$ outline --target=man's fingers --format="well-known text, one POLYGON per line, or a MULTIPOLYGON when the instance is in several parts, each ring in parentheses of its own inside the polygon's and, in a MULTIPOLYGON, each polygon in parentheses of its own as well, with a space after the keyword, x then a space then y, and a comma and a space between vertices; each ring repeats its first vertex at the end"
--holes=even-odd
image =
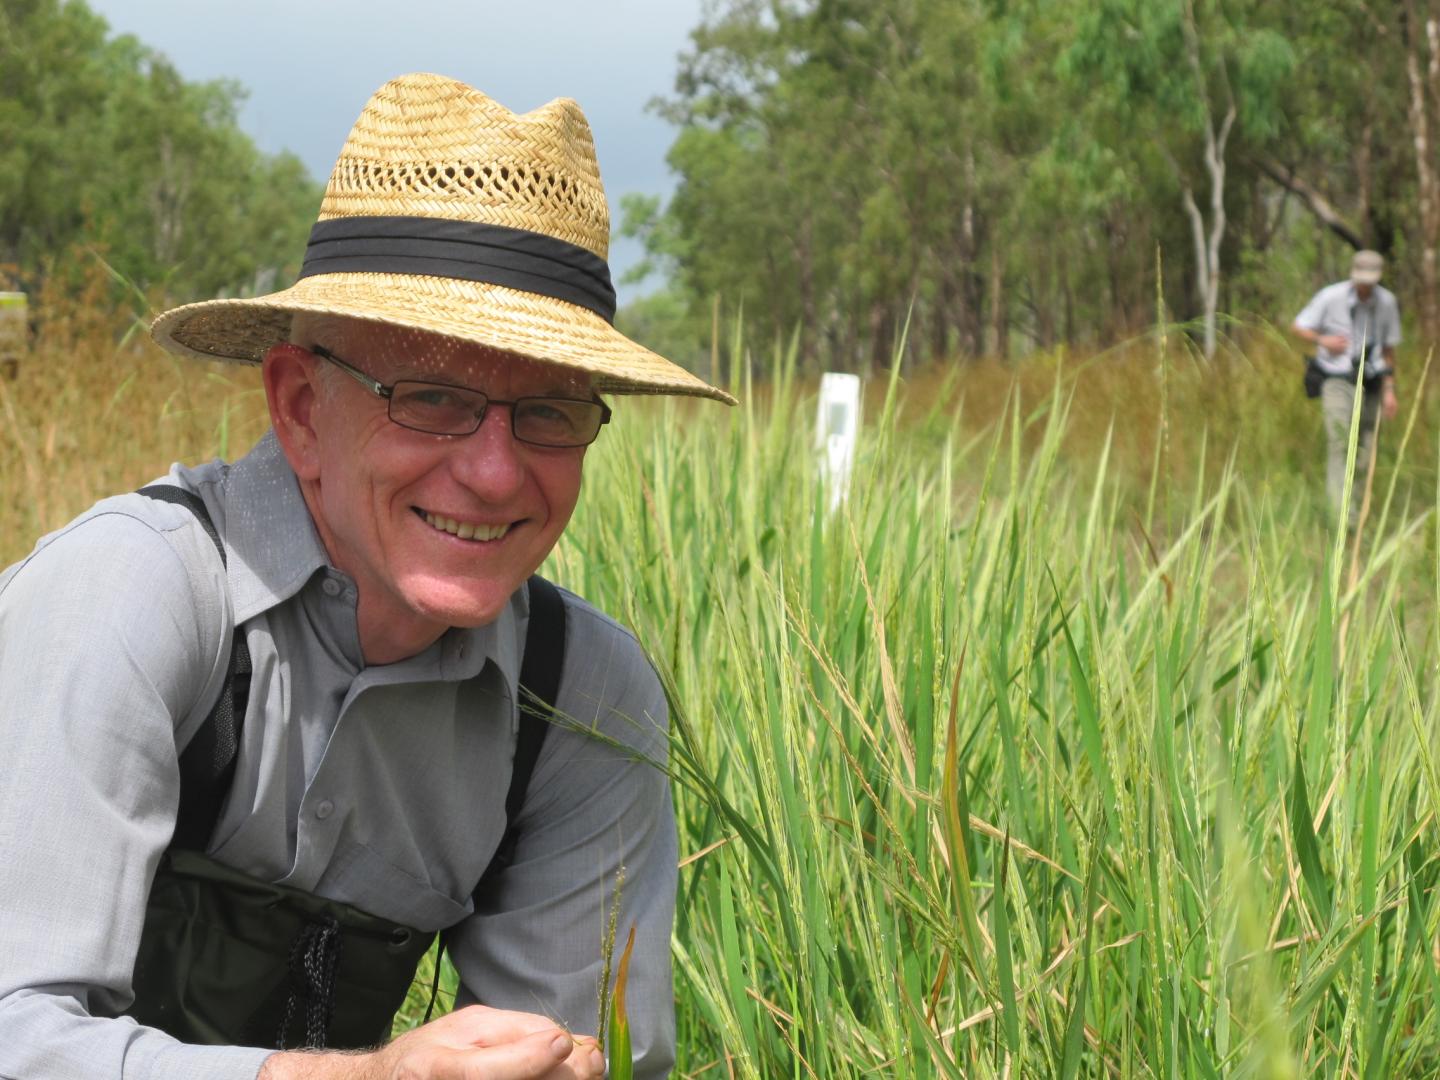
POLYGON ((599 1072, 592 1068, 585 1056, 572 1063, 566 1060, 575 1057, 576 1043, 568 1033, 552 1027, 551 1031, 540 1031, 506 1044, 473 1051, 465 1051, 455 1055, 464 1060, 463 1071, 456 1074, 457 1080, 536 1080, 567 1075, 557 1070, 568 1064, 576 1080, 593 1080, 603 1074, 603 1062, 599 1072))
POLYGON ((604 1060, 593 1037, 572 1035, 542 1015, 493 1009, 477 1005, 458 1010, 401 1036, 385 1050, 385 1077, 423 1077, 427 1080, 596 1080, 604 1075, 604 1060))
POLYGON ((495 1009, 479 1005, 473 1005, 455 1011, 434 1022, 435 1027, 443 1029, 448 1037, 469 1045, 487 1047, 513 1042, 543 1032, 558 1032, 565 1034, 552 1020, 537 1014, 495 1009))
POLYGON ((577 1039, 568 1062, 579 1078, 603 1078, 606 1070, 606 1062, 596 1040, 588 1037, 577 1039))

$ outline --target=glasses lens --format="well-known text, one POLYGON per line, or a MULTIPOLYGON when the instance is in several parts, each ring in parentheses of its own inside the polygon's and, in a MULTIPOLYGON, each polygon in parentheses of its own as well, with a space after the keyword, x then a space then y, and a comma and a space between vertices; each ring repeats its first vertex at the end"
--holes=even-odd
POLYGON ((437 434, 467 434, 475 430, 484 411, 487 399, 480 392, 461 387, 425 382, 401 381, 394 384, 390 400, 389 415, 393 421, 409 428, 437 434))
POLYGON ((558 398, 523 398, 515 402, 513 428, 515 437, 525 442, 552 447, 571 447, 587 445, 596 438, 601 422, 602 406, 596 402, 558 398))

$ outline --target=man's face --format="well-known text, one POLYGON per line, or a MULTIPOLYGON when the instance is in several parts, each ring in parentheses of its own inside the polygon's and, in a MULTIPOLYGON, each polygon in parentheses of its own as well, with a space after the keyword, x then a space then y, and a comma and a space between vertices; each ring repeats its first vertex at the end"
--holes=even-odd
MULTIPOLYGON (((317 476, 305 485, 318 530, 335 564, 355 579, 359 590, 362 643, 367 628, 383 627, 387 634, 414 630, 414 641, 441 634, 447 627, 484 625, 499 616, 511 595, 544 560, 568 522, 579 496, 585 448, 552 449, 514 440, 509 406, 490 405, 478 430, 467 436, 440 436, 410 430, 389 420, 386 403, 332 364, 316 359, 319 388, 312 410, 317 476)), ((527 396, 592 397, 586 374, 438 335, 352 320, 327 319, 316 323, 312 341, 388 386, 398 379, 416 379, 468 386, 505 401, 527 396)))

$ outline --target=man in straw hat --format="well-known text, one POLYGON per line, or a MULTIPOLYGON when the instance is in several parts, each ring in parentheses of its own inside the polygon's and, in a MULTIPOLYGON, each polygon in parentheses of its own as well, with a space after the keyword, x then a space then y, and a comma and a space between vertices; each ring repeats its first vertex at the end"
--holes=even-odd
MULTIPOLYGON (((1383 257, 1375 251, 1361 250, 1353 255, 1349 279, 1327 286, 1316 293, 1295 320, 1291 332, 1317 348, 1307 380, 1307 391, 1318 385, 1327 442, 1327 497, 1337 516, 1341 509, 1357 381, 1361 385, 1362 397, 1355 472, 1361 479, 1368 473, 1380 412, 1388 421, 1398 412, 1394 360, 1401 335, 1398 305, 1393 293, 1379 284, 1383 269, 1383 257)), ((1361 501, 1358 492, 1351 499, 1348 521, 1350 530, 1357 528, 1361 501)))
POLYGON ((607 967, 607 925, 635 932, 627 995, 637 1077, 667 1074, 674 1046, 669 957, 677 851, 664 761, 666 700, 635 639, 583 601, 532 576, 564 529, 579 496, 583 456, 612 415, 603 395, 654 393, 731 398, 615 332, 607 253, 608 215, 586 120, 569 100, 518 117, 468 86, 433 75, 408 75, 383 86, 365 107, 334 168, 298 283, 272 296, 186 305, 156 319, 154 337, 175 354, 261 364, 273 430, 241 461, 175 468, 158 484, 99 503, 0 576, 0 901, 0 1076, 22 1078, 576 1078, 603 1074, 593 1032, 607 967), (421 956, 438 933, 461 977, 457 1012, 383 1044, 421 956))

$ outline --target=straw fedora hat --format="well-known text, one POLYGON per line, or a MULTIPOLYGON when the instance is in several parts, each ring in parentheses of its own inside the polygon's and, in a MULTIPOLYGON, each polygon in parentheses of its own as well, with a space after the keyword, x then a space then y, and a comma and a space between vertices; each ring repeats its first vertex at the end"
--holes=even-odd
POLYGON ((519 116, 467 84, 435 74, 407 74, 382 86, 367 103, 336 160, 298 279, 289 289, 251 299, 224 299, 186 305, 161 314, 151 326, 156 342, 177 355, 258 363, 270 347, 287 339, 293 315, 302 312, 342 315, 430 331, 589 372, 600 392, 704 396, 734 404, 733 397, 627 338, 612 326, 616 300, 607 265, 609 217, 589 126, 576 102, 562 98, 519 116))

